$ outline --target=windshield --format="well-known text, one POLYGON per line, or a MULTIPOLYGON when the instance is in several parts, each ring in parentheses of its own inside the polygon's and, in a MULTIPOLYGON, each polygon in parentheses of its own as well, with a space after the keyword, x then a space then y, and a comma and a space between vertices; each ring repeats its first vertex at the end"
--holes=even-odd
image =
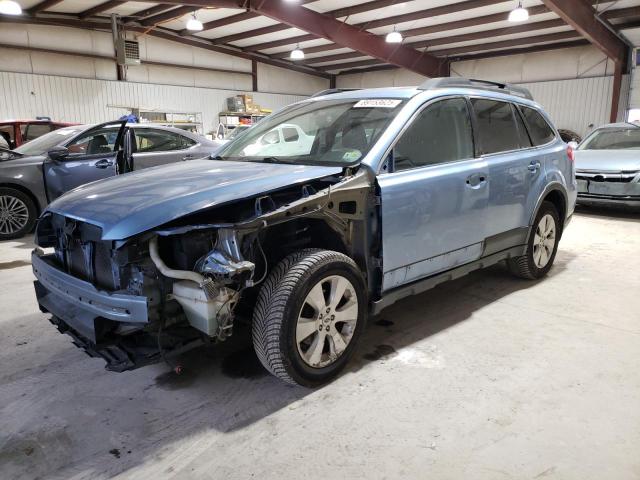
POLYGON ((64 128, 53 131, 28 142, 15 149, 14 151, 24 155, 42 155, 49 151, 53 147, 58 145, 62 142, 81 132, 84 128, 76 127, 71 127, 69 128, 64 128))
POLYGON ((261 121, 222 150, 218 158, 224 160, 238 160, 319 165, 352 165, 361 160, 372 147, 405 102, 399 99, 388 99, 342 100, 322 100, 294 105, 261 121))
POLYGON ((632 149, 640 149, 640 127, 630 127, 628 128, 609 128, 597 130, 580 145, 579 150, 589 150, 632 149))

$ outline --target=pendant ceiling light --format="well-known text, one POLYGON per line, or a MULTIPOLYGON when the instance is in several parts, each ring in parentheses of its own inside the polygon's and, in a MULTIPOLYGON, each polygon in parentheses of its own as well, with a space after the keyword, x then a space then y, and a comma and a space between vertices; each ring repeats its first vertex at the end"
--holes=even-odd
POLYGON ((291 51, 290 58, 293 60, 300 60, 305 58, 305 55, 303 50, 301 50, 298 44, 295 49, 291 51))
POLYGON ((0 0, 0 14, 11 15, 18 15, 22 14, 22 9, 20 5, 16 1, 10 0, 0 0))
POLYGON ((401 33, 396 31, 394 26, 394 30, 386 35, 385 40, 388 43, 401 43, 403 39, 401 33))
POLYGON ((528 10, 522 7, 521 0, 515 9, 510 12, 508 19, 509 22, 523 22, 529 19, 529 15, 528 10))
POLYGON ((197 19, 196 14, 197 13, 193 12, 192 17, 187 23, 186 26, 187 30, 194 31, 199 31, 203 30, 203 26, 202 22, 197 19))

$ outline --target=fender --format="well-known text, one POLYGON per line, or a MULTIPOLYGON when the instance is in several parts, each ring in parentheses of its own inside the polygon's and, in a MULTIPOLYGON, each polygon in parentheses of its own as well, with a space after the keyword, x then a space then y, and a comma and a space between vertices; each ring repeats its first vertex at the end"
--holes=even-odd
MULTIPOLYGON (((566 188, 560 181, 551 181, 545 188, 536 200, 536 204, 529 221, 529 232, 527 236, 527 243, 533 231, 534 221, 545 198, 552 192, 557 191, 562 195, 565 206, 564 218, 561 218, 562 226, 560 234, 561 235, 566 223, 569 202, 566 188)), ((559 212, 562 217, 563 212, 559 212)))

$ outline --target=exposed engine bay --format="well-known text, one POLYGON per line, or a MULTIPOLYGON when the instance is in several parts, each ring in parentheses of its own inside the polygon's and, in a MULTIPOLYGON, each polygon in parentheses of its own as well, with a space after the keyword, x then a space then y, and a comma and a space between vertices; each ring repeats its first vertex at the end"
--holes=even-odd
MULTIPOLYGON (((39 223, 35 242, 41 247, 54 247, 54 254, 35 253, 55 268, 85 282, 106 300, 89 301, 93 313, 68 307, 66 318, 52 317, 51 321, 64 333, 68 333, 88 354, 105 358, 108 369, 118 371, 133 369, 178 354, 203 343, 224 341, 231 336, 237 322, 250 321, 252 308, 260 286, 276 263, 290 252, 309 247, 321 247, 341 251, 355 260, 373 283, 377 242, 377 202, 369 174, 362 170, 355 175, 351 172, 294 186, 189 215, 134 237, 115 241, 102 241, 100 227, 49 212, 39 223), (147 318, 115 318, 108 299, 118 295, 125 295, 146 301, 147 318)), ((53 310, 52 283, 35 269, 37 279, 36 290, 41 308, 46 312, 50 301, 53 310)))

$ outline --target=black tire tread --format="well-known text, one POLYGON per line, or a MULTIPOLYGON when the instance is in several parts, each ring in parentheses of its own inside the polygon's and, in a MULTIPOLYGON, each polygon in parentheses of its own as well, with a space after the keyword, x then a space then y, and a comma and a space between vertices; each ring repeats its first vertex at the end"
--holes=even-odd
MULTIPOLYGON (((528 241, 527 247, 527 251, 524 255, 508 259, 508 266, 511 273, 518 277, 529 280, 534 280, 540 277, 536 274, 536 270, 532 262, 532 258, 529 254, 529 250, 531 247, 531 242, 528 241)), ((547 201, 543 201, 538 214, 536 215, 532 229, 535 229, 541 215, 544 211, 552 210, 556 212, 556 216, 560 217, 554 204, 547 201)), ((556 226, 557 231, 556 238, 556 248, 560 238, 560 225, 559 222, 556 226)), ((533 230, 531 234, 533 236, 533 230)))
POLYGON ((256 354, 263 366, 272 374, 283 381, 294 385, 298 384, 291 375, 285 353, 281 344, 283 320, 286 306, 291 296, 295 286, 304 281, 306 276, 310 275, 321 264, 340 261, 350 264, 357 269, 355 262, 344 254, 333 251, 318 249, 304 249, 289 255, 277 264, 267 277, 260 291, 254 309, 252 325, 252 340, 256 354))

